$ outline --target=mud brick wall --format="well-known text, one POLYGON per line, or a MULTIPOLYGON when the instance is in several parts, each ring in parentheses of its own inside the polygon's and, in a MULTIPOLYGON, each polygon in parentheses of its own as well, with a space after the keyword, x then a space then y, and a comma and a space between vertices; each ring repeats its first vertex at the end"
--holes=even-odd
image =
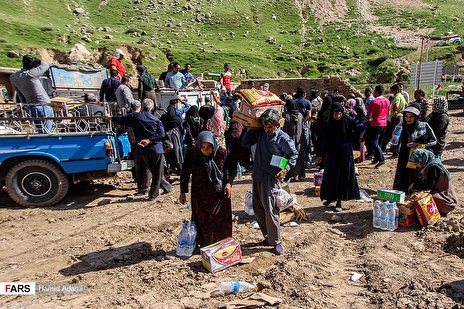
POLYGON ((320 91, 327 90, 332 93, 337 89, 346 97, 349 92, 354 92, 357 96, 362 96, 362 93, 346 81, 338 77, 329 77, 327 78, 319 78, 315 79, 303 78, 271 79, 252 79, 242 80, 239 89, 247 89, 250 82, 254 82, 254 88, 259 89, 263 84, 268 83, 270 87, 270 91, 278 95, 285 93, 291 93, 295 92, 298 86, 302 86, 306 91, 308 95, 312 89, 316 89, 320 91))

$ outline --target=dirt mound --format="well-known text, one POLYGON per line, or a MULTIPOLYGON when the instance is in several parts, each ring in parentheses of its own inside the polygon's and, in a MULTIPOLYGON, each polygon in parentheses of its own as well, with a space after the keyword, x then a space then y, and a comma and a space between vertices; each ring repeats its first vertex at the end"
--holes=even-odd
POLYGON ((443 246, 444 251, 448 252, 448 253, 456 255, 464 259, 464 234, 462 231, 460 234, 454 235, 449 236, 443 246))

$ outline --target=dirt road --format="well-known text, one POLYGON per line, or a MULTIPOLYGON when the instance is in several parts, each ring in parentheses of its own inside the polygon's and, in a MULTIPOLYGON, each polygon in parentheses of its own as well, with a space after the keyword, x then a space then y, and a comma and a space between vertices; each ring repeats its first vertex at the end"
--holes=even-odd
MULTIPOLYGON (((335 217, 330 207, 323 206, 311 189, 312 176, 304 182, 291 183, 291 188, 308 215, 308 221, 296 227, 284 227, 282 232, 286 253, 282 256, 276 257, 264 247, 251 247, 250 244, 262 240, 260 233, 248 225, 252 220, 243 211, 245 191, 252 186, 249 174, 237 181, 233 188, 234 237, 241 243, 245 257, 255 257, 253 263, 236 266, 214 275, 205 272, 197 255, 185 260, 175 257, 175 248, 182 219, 189 217, 189 211, 177 204, 178 182, 174 193, 162 196, 156 203, 128 197, 136 192, 128 174, 88 186, 76 187, 57 207, 25 209, 13 204, 4 192, 0 193, 0 282, 16 281, 61 284, 81 284, 89 287, 84 293, 67 295, 47 293, 38 295, 0 296, 0 307, 5 308, 105 308, 123 307, 132 308, 216 308, 225 303, 247 295, 237 295, 211 298, 208 293, 216 282, 234 279, 264 285, 263 293, 283 299, 281 308, 464 308, 464 236, 453 230, 464 229, 463 187, 464 165, 464 114, 454 112, 446 151, 442 159, 450 170, 460 201, 459 208, 448 216, 446 228, 423 228, 417 227, 390 232, 372 229, 371 203, 356 201, 344 203, 349 209, 335 217), (363 277, 356 282, 349 281, 352 272, 362 273, 363 277)), ((372 195, 377 188, 391 186, 397 160, 390 159, 379 171, 367 162, 358 165, 360 186, 372 195)))

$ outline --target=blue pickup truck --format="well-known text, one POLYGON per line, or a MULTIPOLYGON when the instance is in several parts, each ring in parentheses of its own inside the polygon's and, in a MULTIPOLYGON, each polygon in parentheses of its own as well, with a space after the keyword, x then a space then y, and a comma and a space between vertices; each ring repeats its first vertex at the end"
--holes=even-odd
MULTIPOLYGON (((26 207, 37 206, 50 206, 60 202, 65 196, 71 184, 90 180, 97 177, 104 177, 113 176, 118 172, 132 168, 134 162, 127 159, 130 147, 127 134, 115 134, 111 123, 102 119, 102 113, 109 107, 89 104, 66 98, 58 99, 54 98, 51 102, 56 116, 48 118, 34 118, 29 115, 26 107, 20 104, 0 104, 0 183, 14 202, 26 207), (44 133, 39 129, 46 122, 51 123, 53 129, 44 133)), ((55 76, 54 81, 59 79, 55 76)))

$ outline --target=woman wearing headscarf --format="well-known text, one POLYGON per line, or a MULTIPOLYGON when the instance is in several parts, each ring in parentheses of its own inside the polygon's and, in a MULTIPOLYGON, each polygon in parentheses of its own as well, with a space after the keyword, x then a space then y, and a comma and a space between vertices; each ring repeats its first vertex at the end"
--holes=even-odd
POLYGON ((304 150, 301 146, 302 140, 303 125, 304 117, 299 111, 298 107, 296 103, 293 99, 286 99, 285 102, 283 117, 285 120, 282 130, 289 135, 290 139, 292 139, 298 152, 298 158, 296 164, 287 174, 285 180, 292 178, 296 181, 300 179, 304 179, 306 175, 305 176, 304 155, 304 150))
POLYGON ((426 122, 422 122, 418 120, 420 114, 420 110, 413 106, 409 106, 403 110, 403 120, 395 128, 392 132, 401 132, 399 140, 399 154, 394 181, 393 185, 393 189, 407 192, 415 177, 416 170, 407 167, 411 149, 416 148, 420 145, 425 145, 425 147, 430 147, 436 145, 436 138, 434 133, 430 126, 426 122))
POLYGON ((142 99, 148 98, 152 99, 155 103, 155 97, 154 90, 157 86, 155 77, 147 70, 145 66, 141 65, 137 65, 136 69, 139 75, 139 84, 138 95, 141 101, 142 99))
POLYGON ((187 200, 186 195, 191 174, 192 176, 191 194, 192 220, 196 223, 197 229, 197 244, 202 247, 232 236, 231 187, 236 174, 236 167, 226 158, 226 149, 219 146, 213 135, 210 131, 202 131, 197 138, 196 144, 191 150, 183 166, 180 181, 181 192, 179 200, 183 205, 187 200))
MULTIPOLYGON (((315 142, 313 145, 314 146, 314 150, 317 156, 321 152, 320 150, 325 137, 326 129, 327 122, 331 115, 330 109, 333 102, 333 97, 326 91, 323 92, 323 102, 320 110, 318 111, 316 120, 314 124, 315 142)), ((323 159, 320 163, 320 166, 323 166, 323 159)))
POLYGON ((446 216, 450 211, 454 210, 457 204, 457 200, 454 188, 452 184, 450 175, 447 169, 443 165, 440 159, 435 156, 433 152, 425 149, 416 149, 410 156, 409 161, 415 164, 415 166, 418 171, 417 175, 411 187, 411 192, 420 191, 430 191, 441 215, 446 216))
POLYGON ((218 142, 221 146, 225 147, 225 137, 224 135, 227 128, 227 123, 225 120, 225 115, 224 108, 220 106, 217 106, 214 113, 213 118, 212 116, 210 124, 211 125, 206 128, 211 131, 218 142))
POLYGON ((437 143, 433 146, 429 148, 436 156, 441 156, 442 153, 445 147, 446 137, 447 132, 450 121, 450 118, 448 114, 448 103, 445 97, 436 97, 433 102, 432 113, 424 120, 427 122, 434 132, 437 140, 437 143))
POLYGON ((188 151, 193 145, 194 140, 197 138, 198 134, 202 131, 203 121, 201 117, 199 115, 199 111, 197 106, 196 105, 192 105, 185 115, 185 139, 187 146, 188 151))
POLYGON ((176 106, 178 103, 178 99, 172 99, 169 103, 166 113, 162 115, 160 119, 162 122, 165 129, 166 134, 166 138, 173 144, 173 149, 166 156, 166 160, 168 164, 171 168, 177 168, 181 169, 183 161, 184 161, 182 149, 183 142, 182 137, 182 121, 180 117, 176 114, 176 106))
MULTIPOLYGON (((354 119, 346 114, 344 109, 340 102, 334 102, 330 107, 331 115, 327 122, 326 133, 321 150, 320 155, 324 156, 324 173, 321 188, 321 200, 326 200, 323 204, 327 206, 336 201, 335 211, 339 212, 342 211, 341 200, 360 199, 360 194, 355 171, 352 141, 354 135, 361 130, 365 129, 365 124, 354 119)), ((323 159, 319 156, 316 161, 323 159)))
POLYGON ((243 137, 247 129, 239 122, 234 119, 234 112, 238 111, 237 106, 233 99, 229 96, 225 101, 223 108, 228 110, 228 114, 230 119, 228 127, 225 133, 225 140, 227 152, 232 162, 236 164, 238 163, 247 170, 250 170, 250 151, 248 147, 242 147, 242 141, 243 137))

